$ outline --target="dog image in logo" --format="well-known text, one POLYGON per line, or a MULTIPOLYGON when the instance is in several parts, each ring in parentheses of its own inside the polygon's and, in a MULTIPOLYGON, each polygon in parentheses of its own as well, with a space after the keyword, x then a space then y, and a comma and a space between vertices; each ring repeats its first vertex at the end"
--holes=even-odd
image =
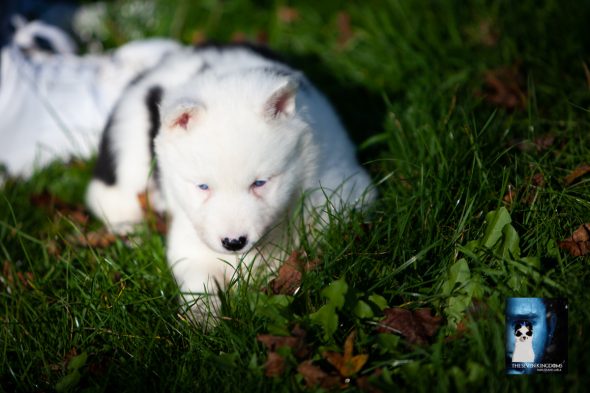
POLYGON ((517 321, 514 328, 515 344, 512 358, 512 362, 534 362, 535 358, 533 347, 533 325, 528 321, 517 321))

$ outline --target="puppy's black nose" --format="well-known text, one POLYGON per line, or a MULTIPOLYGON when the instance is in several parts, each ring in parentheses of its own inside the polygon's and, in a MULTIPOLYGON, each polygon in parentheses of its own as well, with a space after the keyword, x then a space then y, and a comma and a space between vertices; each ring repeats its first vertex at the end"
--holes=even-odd
POLYGON ((226 237, 221 240, 222 244, 224 248, 230 251, 238 251, 242 249, 246 245, 247 241, 247 237, 245 236, 240 236, 239 238, 235 239, 230 239, 226 237))

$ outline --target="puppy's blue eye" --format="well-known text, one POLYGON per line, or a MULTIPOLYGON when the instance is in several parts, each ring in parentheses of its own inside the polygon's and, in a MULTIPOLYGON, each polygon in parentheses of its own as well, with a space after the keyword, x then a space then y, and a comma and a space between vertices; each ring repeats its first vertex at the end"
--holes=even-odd
POLYGON ((204 191, 208 190, 209 188, 210 187, 206 184, 199 184, 198 187, 199 188, 204 191))
POLYGON ((264 186, 266 183, 266 181, 264 180, 257 180, 252 183, 252 187, 257 188, 264 186))

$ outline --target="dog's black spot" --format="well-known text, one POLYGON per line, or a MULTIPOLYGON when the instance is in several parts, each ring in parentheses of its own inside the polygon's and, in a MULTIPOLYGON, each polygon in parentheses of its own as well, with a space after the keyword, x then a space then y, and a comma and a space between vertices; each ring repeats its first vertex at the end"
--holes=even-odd
MULTIPOLYGON (((156 85, 151 87, 148 91, 145 101, 148 111, 150 123, 149 135, 150 143, 150 156, 153 161, 155 155, 155 149, 154 140, 158 133, 161 124, 159 108, 163 94, 163 90, 161 86, 156 85)), ((159 178, 158 166, 156 165, 154 169, 154 176, 157 182, 159 178)))
POLYGON ((111 186, 116 183, 115 162, 115 157, 112 148, 112 143, 110 135, 111 134, 114 121, 114 111, 109 117, 103 132, 99 146, 98 155, 93 174, 94 178, 98 179, 111 186))

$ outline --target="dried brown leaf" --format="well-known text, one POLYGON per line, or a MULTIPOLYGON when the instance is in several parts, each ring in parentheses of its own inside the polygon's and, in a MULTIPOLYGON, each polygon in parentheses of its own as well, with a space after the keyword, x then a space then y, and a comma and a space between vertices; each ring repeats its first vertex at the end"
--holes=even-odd
POLYGON ((310 388, 319 387, 326 389, 334 389, 340 387, 341 382, 339 376, 335 374, 330 374, 324 371, 318 366, 314 366, 312 360, 308 360, 303 362, 298 365, 297 370, 303 377, 305 381, 306 386, 310 388))
POLYGON ((338 45, 342 48, 345 47, 348 42, 353 38, 354 34, 351 25, 351 21, 350 14, 344 11, 342 11, 337 14, 338 45))
POLYGON ((569 186, 577 181, 582 177, 589 173, 590 173, 590 165, 586 164, 582 164, 574 169, 574 170, 567 175, 564 179, 565 184, 569 186))
POLYGON ((0 275, 0 283, 4 283, 6 285, 10 288, 14 288, 15 286, 19 286, 23 288, 32 288, 34 278, 32 272, 19 272, 15 270, 11 262, 5 260, 2 267, 2 271, 0 275))
POLYGON ((273 294, 286 294, 290 295, 294 294, 301 284, 302 274, 299 268, 299 252, 294 251, 279 269, 277 277, 271 281, 271 286, 273 294))
POLYGON ((322 356, 333 366, 334 366, 341 376, 346 377, 353 376, 361 370, 368 360, 368 355, 364 354, 353 356, 354 341, 356 337, 356 331, 352 331, 346 339, 344 346, 344 353, 342 354, 337 352, 329 351, 322 353, 322 356))
POLYGON ((257 340, 261 342, 268 350, 269 352, 273 352, 282 347, 289 347, 297 358, 303 358, 309 354, 309 350, 305 343, 306 333, 299 325, 295 325, 291 332, 292 336, 280 336, 260 334, 257 336, 257 340))
POLYGON ((397 307, 384 310, 385 317, 378 326, 377 331, 383 333, 397 333, 405 337, 411 344, 425 344, 429 337, 433 336, 439 328, 442 318, 436 317, 430 315, 430 309, 421 309, 417 310, 413 313, 409 310, 397 307))
POLYGON ((40 193, 31 195, 30 202, 33 206, 44 209, 50 212, 57 213, 69 218, 72 221, 84 226, 89 222, 89 215, 85 208, 82 204, 78 204, 66 202, 52 193, 45 189, 40 193))
POLYGON ((267 360, 264 364, 265 376, 270 377, 279 377, 284 373, 285 369, 285 358, 279 354, 275 352, 269 352, 268 355, 267 360))
POLYGON ((294 349, 299 345, 300 339, 296 337, 288 336, 279 336, 264 334, 257 335, 257 340, 263 344, 269 351, 275 351, 279 348, 284 347, 288 347, 294 349))
POLYGON ((66 239, 71 243, 78 246, 87 247, 100 248, 104 248, 108 247, 116 242, 116 236, 108 231, 105 227, 101 229, 96 231, 87 232, 87 233, 74 236, 70 236, 66 239))
POLYGON ((288 24, 292 23, 298 20, 300 16, 299 11, 296 9, 292 7, 286 6, 282 6, 278 8, 277 12, 277 16, 280 21, 285 23, 288 24))
POLYGON ((543 174, 541 173, 536 173, 531 177, 530 182, 530 184, 535 187, 544 187, 545 185, 545 178, 543 174))
POLYGON ((297 291, 301 284, 302 277, 302 273, 309 271, 316 267, 319 262, 318 260, 307 261, 299 251, 293 251, 287 259, 279 269, 277 277, 270 282, 270 286, 273 294, 283 294, 292 295, 297 291))
POLYGON ((530 152, 535 151, 539 153, 544 151, 554 146, 556 138, 554 134, 550 133, 547 133, 540 135, 531 140, 525 139, 515 139, 511 141, 510 145, 515 147, 519 150, 523 152, 530 152))
POLYGON ((419 308, 413 312, 414 317, 422 326, 425 332, 427 337, 433 337, 438 330, 442 322, 442 317, 438 316, 433 316, 430 308, 419 308))
POLYGON ((590 223, 581 225, 572 235, 572 236, 564 240, 559 243, 559 247, 569 252, 574 257, 587 255, 590 254, 590 223))
POLYGON ((484 75, 484 92, 482 94, 487 102, 495 106, 501 107, 510 110, 522 109, 526 107, 527 99, 527 95, 524 89, 524 80, 517 66, 503 67, 487 71, 484 75))

